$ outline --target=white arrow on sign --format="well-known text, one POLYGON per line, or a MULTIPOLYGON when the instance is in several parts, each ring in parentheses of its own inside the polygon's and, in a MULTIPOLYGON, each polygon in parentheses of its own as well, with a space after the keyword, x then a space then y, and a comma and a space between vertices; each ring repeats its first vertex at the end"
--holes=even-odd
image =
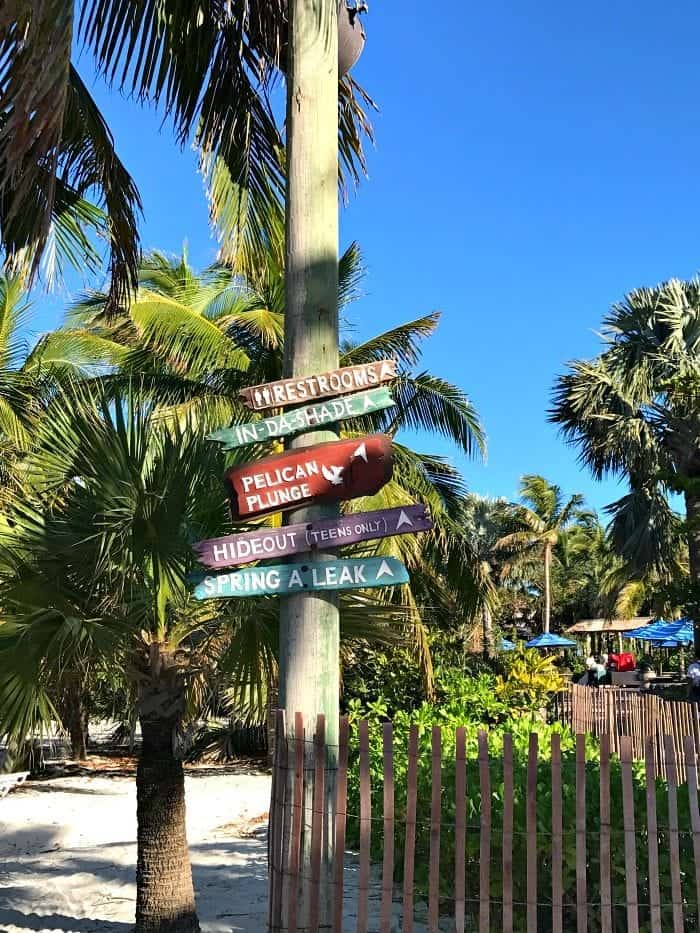
POLYGON ((394 577, 394 573, 386 560, 383 560, 379 567, 377 571, 376 578, 377 580, 384 576, 394 577))
POLYGON ((353 457, 358 457, 362 459, 367 463, 368 462, 368 458, 366 446, 364 442, 354 451, 353 457))
POLYGON ((406 525, 412 527, 414 523, 412 521, 404 510, 402 510, 399 516, 396 527, 397 530, 406 525))

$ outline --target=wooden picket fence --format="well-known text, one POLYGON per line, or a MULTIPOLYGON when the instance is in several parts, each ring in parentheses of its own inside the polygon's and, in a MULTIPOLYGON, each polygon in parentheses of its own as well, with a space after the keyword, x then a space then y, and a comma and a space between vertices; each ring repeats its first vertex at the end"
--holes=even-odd
POLYGON ((598 737, 609 735, 612 753, 620 755, 623 736, 631 740, 633 758, 640 761, 645 759, 648 738, 653 742, 653 765, 657 775, 666 778, 665 739, 670 736, 674 748, 680 780, 685 781, 685 766, 683 744, 685 737, 692 737, 696 754, 700 754, 700 705, 689 701, 667 700, 651 692, 604 686, 597 688, 579 685, 572 685, 555 699, 555 717, 577 733, 585 733, 598 737))
MULTIPOLYGON (((526 933, 679 931, 700 929, 700 817, 696 736, 681 725, 657 743, 656 734, 601 734, 598 752, 581 732, 572 740, 556 732, 541 747, 537 733, 530 734, 526 747, 516 735, 490 736, 484 731, 410 728, 406 743, 398 744, 392 723, 384 723, 379 736, 364 720, 351 729, 346 718, 341 721, 338 746, 326 748, 324 719, 319 716, 314 733, 307 735, 301 715, 296 714, 293 735, 285 739, 284 713, 278 711, 268 851, 270 874, 269 931, 291 933, 332 929, 333 933, 425 933, 440 931, 526 933), (330 840, 334 844, 332 913, 325 924, 321 902, 322 854, 330 840), (324 783, 335 782, 335 808, 330 821, 323 809, 324 783), (633 761, 640 748, 644 771, 633 761), (308 917, 297 916, 306 898, 308 917), (679 769, 688 777, 684 787, 679 779, 679 769)), ((614 721, 622 725, 637 723, 634 714, 614 721)))

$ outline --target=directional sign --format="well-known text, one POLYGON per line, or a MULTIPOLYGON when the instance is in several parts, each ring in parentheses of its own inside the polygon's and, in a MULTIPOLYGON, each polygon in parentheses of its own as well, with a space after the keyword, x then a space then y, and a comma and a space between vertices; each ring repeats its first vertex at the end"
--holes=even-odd
POLYGON ((391 407, 395 405, 388 388, 381 387, 369 391, 293 410, 285 414, 266 418, 258 422, 232 426, 209 435, 209 439, 215 440, 224 444, 226 449, 233 449, 243 446, 318 428, 323 426, 391 407))
POLYGON ((194 590, 195 599, 249 597, 259 595, 284 595, 308 591, 332 591, 401 585, 409 582, 408 572, 403 564, 394 557, 363 559, 343 559, 305 564, 291 564, 251 568, 206 577, 194 590))
POLYGON ((280 558, 317 549, 321 550, 364 541, 399 535, 428 531, 434 526, 424 505, 413 505, 404 507, 346 515, 341 517, 302 524, 291 525, 276 529, 263 528, 240 534, 199 542, 194 547, 200 561, 209 567, 218 568, 247 564, 261 559, 280 558))
POLYGON ((339 501, 376 493, 392 476, 392 445, 389 436, 378 434, 359 439, 336 441, 294 450, 239 467, 230 468, 225 475, 225 482, 229 491, 232 515, 235 519, 298 507, 314 501, 339 501))
POLYGON ((375 362, 339 369, 319 375, 292 378, 244 389, 240 393, 247 407, 257 411, 270 408, 297 405, 317 399, 334 397, 367 389, 395 379, 397 375, 395 360, 381 360, 375 362))

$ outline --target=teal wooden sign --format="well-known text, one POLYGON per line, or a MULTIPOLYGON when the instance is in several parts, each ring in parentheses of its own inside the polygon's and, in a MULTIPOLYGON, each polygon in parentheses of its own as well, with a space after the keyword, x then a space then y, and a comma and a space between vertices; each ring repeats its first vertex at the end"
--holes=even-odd
POLYGON ((398 559, 390 557, 375 557, 364 559, 341 559, 295 564, 256 567, 206 577, 195 589, 194 596, 199 600, 274 595, 285 595, 308 591, 336 591, 400 585, 410 582, 407 569, 398 559))
POLYGON ((319 403, 255 422, 225 428, 208 435, 209 439, 220 442, 228 450, 317 428, 392 407, 395 403, 388 388, 380 387, 365 392, 319 403))

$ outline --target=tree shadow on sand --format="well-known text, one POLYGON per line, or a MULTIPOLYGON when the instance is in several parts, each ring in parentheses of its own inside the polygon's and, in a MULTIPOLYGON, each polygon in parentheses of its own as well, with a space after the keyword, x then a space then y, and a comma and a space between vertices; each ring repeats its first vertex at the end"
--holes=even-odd
MULTIPOLYGON (((56 827, 36 826, 4 835, 0 841, 0 931, 54 933, 126 933, 133 930, 133 887, 125 899, 125 886, 133 885, 135 878, 135 842, 110 843, 92 848, 58 848, 56 827), (71 906, 71 877, 79 878, 84 886, 86 876, 93 876, 94 884, 84 888, 80 906, 87 916, 80 916, 81 908, 71 906), (100 916, 104 911, 108 916, 110 903, 129 900, 129 921, 100 916), (87 890, 94 890, 94 897, 84 897, 87 890)), ((267 893, 267 862, 265 842, 257 839, 219 838, 190 846, 199 918, 203 924, 215 930, 259 931, 266 913, 267 893)), ((122 904, 118 910, 124 916, 128 905, 122 904)))

